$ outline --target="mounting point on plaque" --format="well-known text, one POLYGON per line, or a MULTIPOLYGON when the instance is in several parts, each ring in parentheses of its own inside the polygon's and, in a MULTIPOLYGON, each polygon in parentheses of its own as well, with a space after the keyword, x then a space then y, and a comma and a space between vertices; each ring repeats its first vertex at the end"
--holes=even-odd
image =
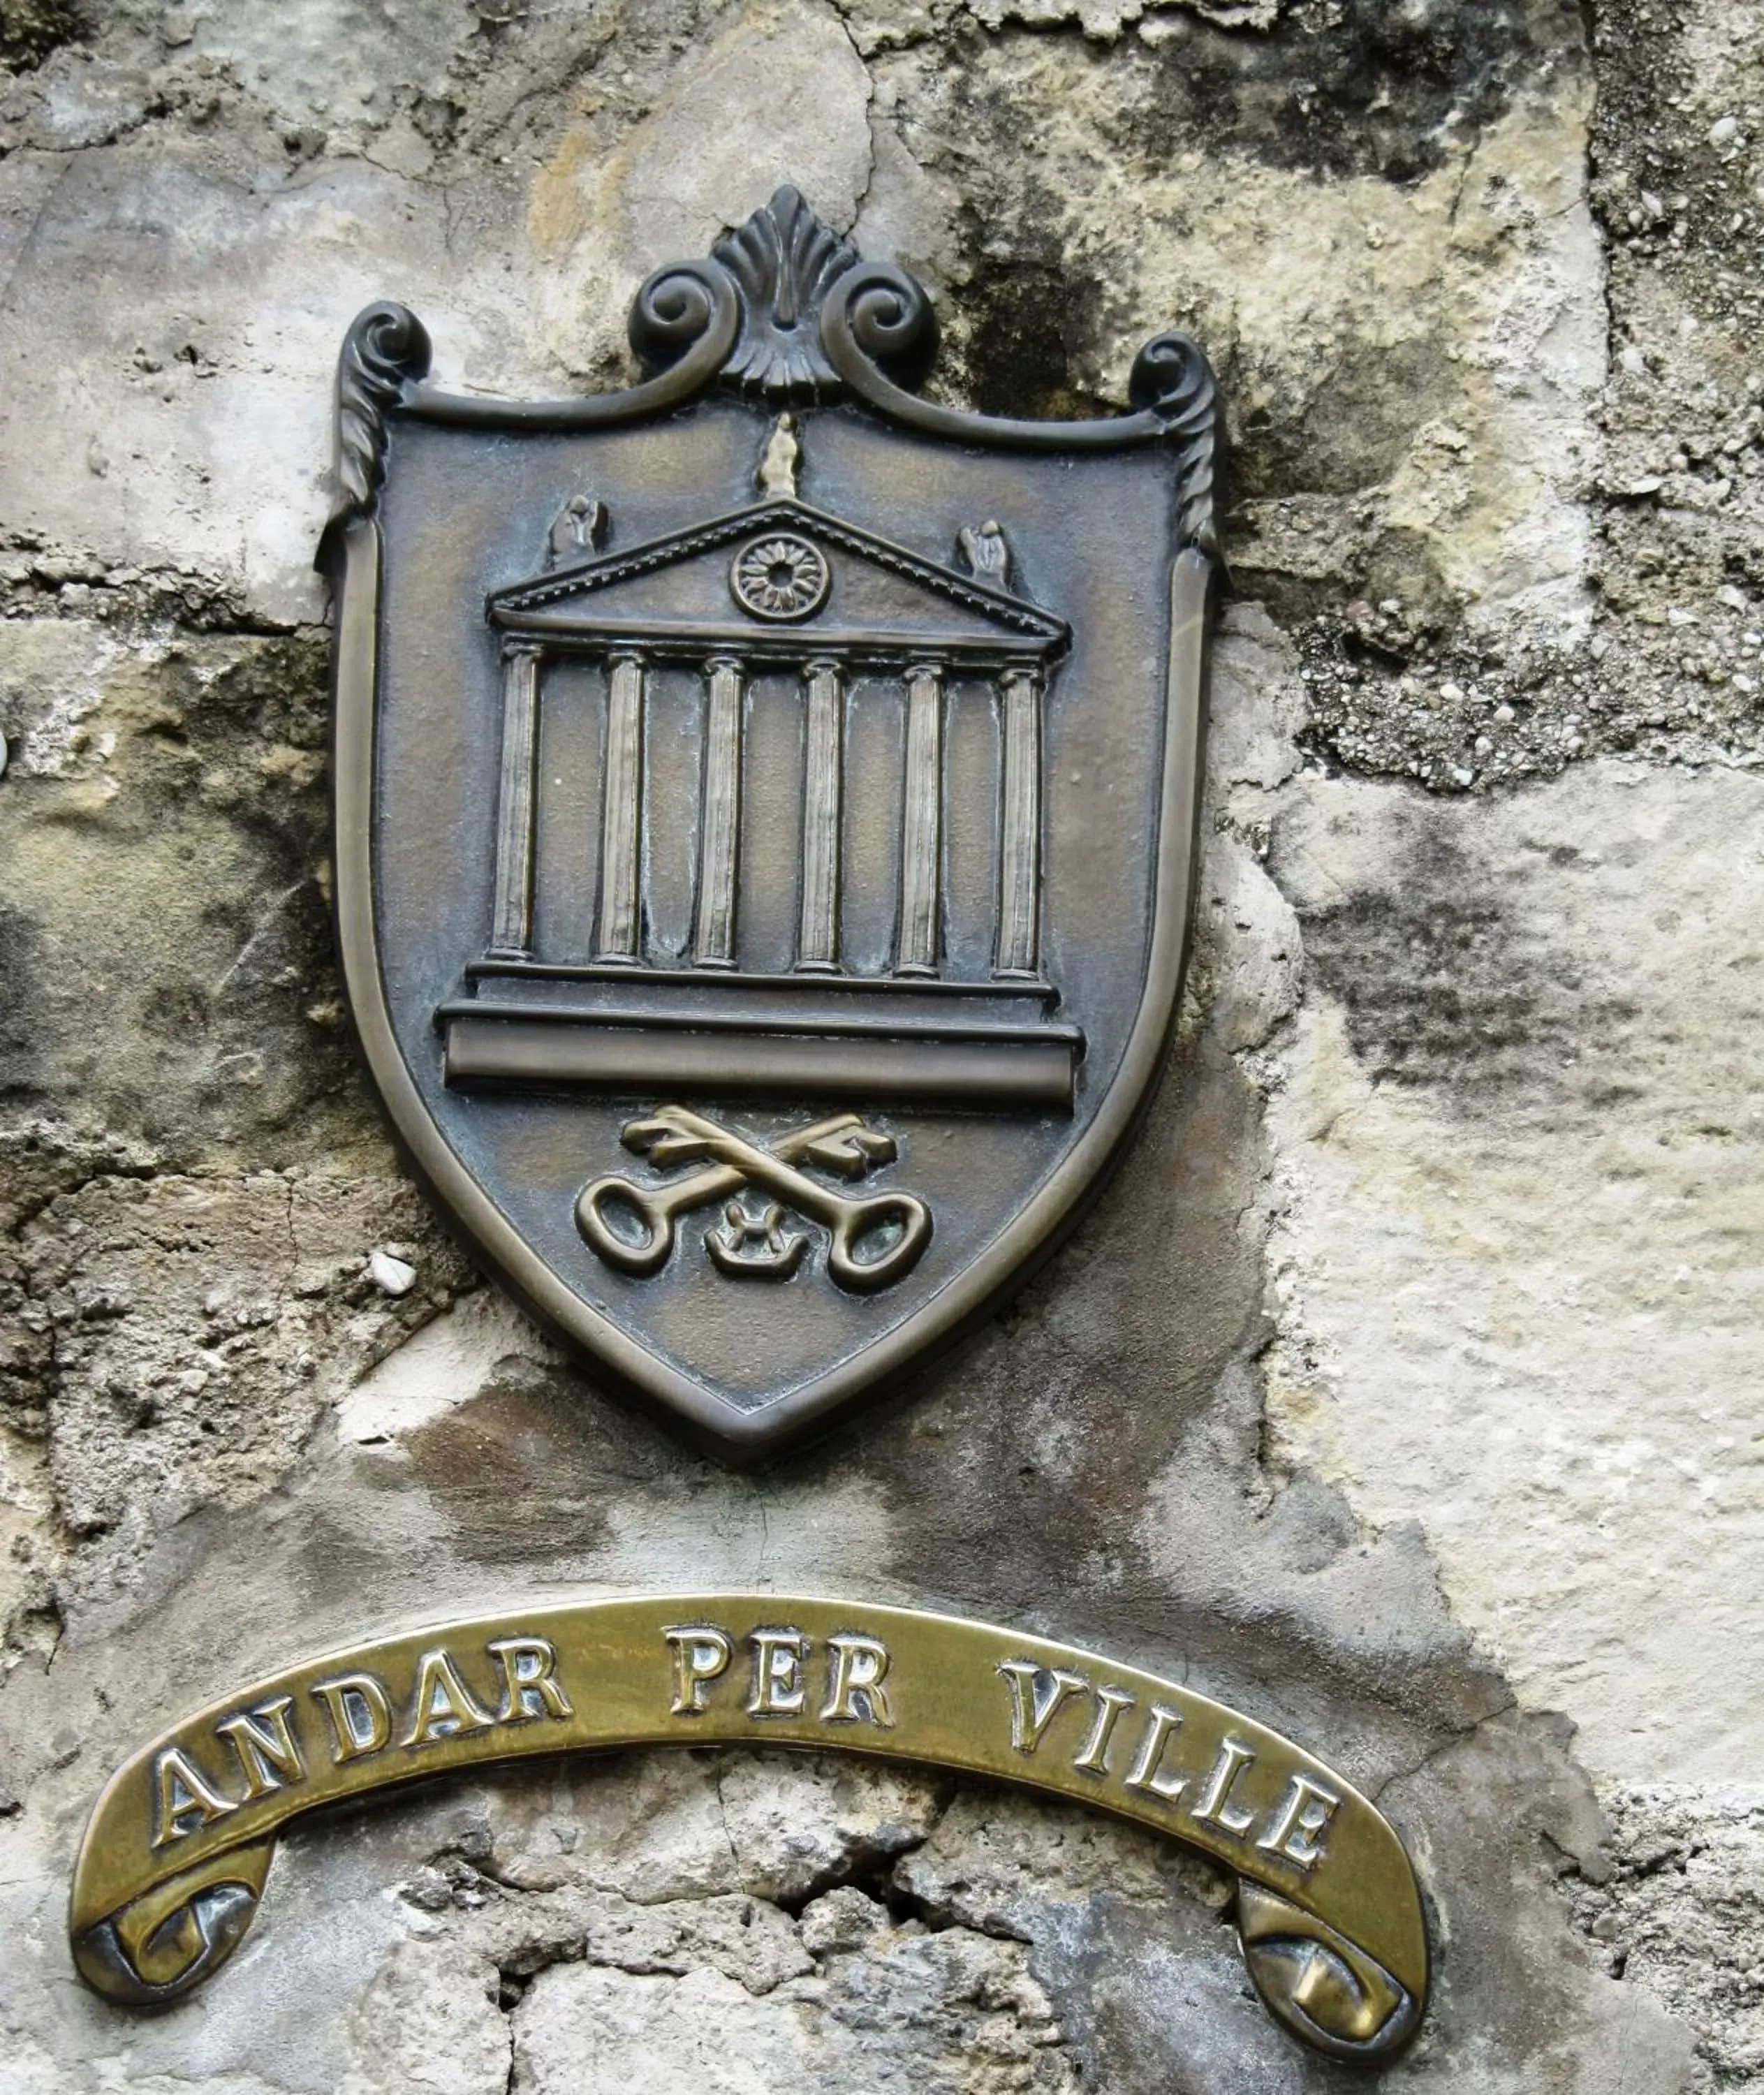
POLYGON ((590 557, 606 544, 609 519, 606 503, 586 493, 577 493, 565 502, 552 521, 548 532, 544 562, 546 570, 569 566, 590 557))
POLYGON ((756 484, 769 499, 796 500, 802 453, 795 415, 786 412, 777 417, 769 434, 756 477, 756 484))

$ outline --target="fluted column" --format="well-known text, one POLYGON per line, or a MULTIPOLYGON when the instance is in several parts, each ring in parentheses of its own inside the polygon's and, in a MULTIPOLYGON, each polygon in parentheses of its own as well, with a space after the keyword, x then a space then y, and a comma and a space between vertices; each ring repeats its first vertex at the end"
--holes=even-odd
POLYGON ((1041 836, 1041 674, 1032 668, 1007 671, 1003 678, 1003 778, 999 873, 998 930, 995 972, 1000 978, 1033 978, 1038 965, 1041 836))
POLYGON ((919 661, 907 671, 908 710, 899 909, 895 972, 904 975, 934 975, 939 960, 941 858, 942 855, 943 671, 940 663, 919 661))
POLYGON ((603 772, 600 878, 596 958, 603 962, 636 962, 640 957, 643 737, 645 703, 645 667, 641 651, 625 648, 609 656, 605 764, 603 772))
POLYGON ((807 662, 808 703, 804 785, 802 886, 797 968, 804 972, 835 972, 838 966, 844 693, 838 663, 821 658, 807 662))
POLYGON ((503 699, 495 860, 495 881, 490 957, 528 959, 532 951, 540 649, 536 642, 510 641, 503 650, 503 699))
POLYGON ((735 965, 736 883, 739 844, 743 689, 743 664, 733 657, 712 657, 707 664, 709 680, 704 745, 698 890, 692 960, 699 967, 730 968, 735 965))

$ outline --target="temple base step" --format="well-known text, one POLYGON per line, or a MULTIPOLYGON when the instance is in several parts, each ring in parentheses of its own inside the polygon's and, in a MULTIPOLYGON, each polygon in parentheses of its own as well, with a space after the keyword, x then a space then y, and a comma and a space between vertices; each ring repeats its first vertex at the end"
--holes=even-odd
POLYGON ((446 1017, 446 1079, 455 1087, 539 1087, 585 1086, 647 1099, 662 1093, 741 1093, 1069 1113, 1074 1104, 1076 1050, 1064 1040, 1013 1039, 986 1043, 666 1032, 610 1026, 598 1019, 570 1024, 453 1013, 446 1017))
POLYGON ((708 976, 700 972, 487 962, 469 970, 475 995, 442 1004, 435 1015, 444 1039, 446 1082, 456 1088, 588 1087, 651 1099, 659 1092, 765 1094, 786 1100, 824 1097, 1036 1113, 1070 1113, 1085 1041, 1078 1027, 1050 1022, 1044 1013, 1056 994, 1045 983, 961 984, 854 978, 708 976))

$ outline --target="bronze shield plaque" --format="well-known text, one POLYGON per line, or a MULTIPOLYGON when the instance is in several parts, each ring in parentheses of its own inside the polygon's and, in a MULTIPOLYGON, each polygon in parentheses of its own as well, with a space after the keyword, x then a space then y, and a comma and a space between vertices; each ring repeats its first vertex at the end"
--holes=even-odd
POLYGON ((1062 425, 973 417, 919 397, 936 345, 930 302, 909 276, 856 256, 786 189, 704 260, 658 271, 638 296, 630 335, 651 377, 628 392, 540 405, 444 394, 427 385, 428 338, 403 307, 371 307, 351 329, 339 375, 339 502, 324 555, 337 592, 337 898, 346 988, 373 1077, 408 1155, 486 1266, 597 1366, 730 1456, 753 1457, 814 1429, 981 1318, 1056 1242, 1104 1178, 1163 1059, 1179 995, 1193 883, 1207 622, 1213 578, 1213 381, 1196 345, 1165 334, 1140 353, 1126 416, 1062 425))

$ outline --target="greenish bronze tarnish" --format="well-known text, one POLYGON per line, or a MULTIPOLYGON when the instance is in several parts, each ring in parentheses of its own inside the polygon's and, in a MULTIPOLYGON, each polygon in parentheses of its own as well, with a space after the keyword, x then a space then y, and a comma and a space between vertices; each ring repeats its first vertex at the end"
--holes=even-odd
POLYGON ((277 1834, 306 1813, 440 1774, 529 1757, 645 1744, 751 1744, 850 1751, 1008 1780, 1112 1812, 1202 1850, 1236 1875, 1238 1927, 1249 1973, 1268 2007, 1304 2042, 1339 2058, 1386 2061, 1413 2035, 1426 2002, 1429 1952, 1417 1884, 1398 1836, 1370 1803, 1327 1766, 1251 1718, 1135 1667, 1004 1628, 865 1602, 721 1592, 551 1603, 416 1630, 305 1662, 194 1714, 135 1754, 113 1775, 95 1806, 78 1854, 69 1915, 74 1958, 87 1981, 114 2001, 146 2005, 175 1998, 215 1972, 241 1940, 262 1897, 277 1834))
POLYGON ((336 591, 336 904, 344 979, 366 1061, 405 1152, 452 1226, 520 1301, 614 1381, 732 1460, 755 1460, 813 1431, 976 1325, 1049 1253, 1102 1184, 1161 1067, 1178 1004, 1195 882, 1206 642, 1215 579, 1213 379, 1192 342, 1165 334, 1139 354, 1125 416, 1051 424, 973 416, 917 398, 937 334, 924 290, 898 268, 863 261, 786 189, 703 260, 658 272, 633 309, 631 340, 651 375, 628 393, 522 404, 437 392, 425 329, 403 307, 371 307, 349 331, 338 380, 338 504, 320 555, 336 591))

